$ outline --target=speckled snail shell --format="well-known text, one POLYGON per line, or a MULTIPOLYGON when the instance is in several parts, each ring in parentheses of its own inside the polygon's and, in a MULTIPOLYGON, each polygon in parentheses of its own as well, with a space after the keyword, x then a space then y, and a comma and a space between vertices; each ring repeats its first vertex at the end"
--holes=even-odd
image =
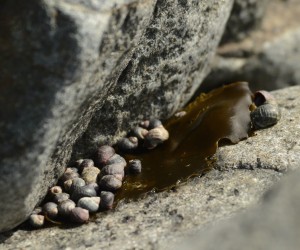
POLYGON ((80 207, 76 207, 70 211, 70 218, 73 222, 82 224, 87 222, 89 219, 89 211, 80 207))
POLYGON ((57 217, 58 213, 58 211, 57 204, 53 202, 48 202, 46 203, 45 203, 42 209, 43 209, 43 213, 49 217, 49 218, 54 219, 57 217))
POLYGON ((138 146, 138 139, 139 138, 131 136, 133 137, 123 138, 118 142, 118 148, 123 152, 131 152, 135 150, 138 146))
POLYGON ((87 210, 91 213, 94 213, 98 211, 100 202, 100 197, 84 197, 80 199, 79 199, 77 203, 77 206, 83 208, 87 210))
POLYGON ((86 184, 95 183, 97 181, 97 177, 100 172, 100 169, 96 168, 98 167, 90 166, 92 167, 87 167, 83 168, 81 176, 82 178, 86 183, 86 184))
POLYGON ((114 192, 115 191, 122 187, 122 181, 118 178, 117 178, 113 175, 106 175, 102 177, 98 183, 101 190, 114 192))
POLYGON ((44 225, 45 217, 43 215, 35 214, 31 214, 29 218, 29 222, 31 226, 35 228, 39 228, 43 226, 44 225))
POLYGON ((76 205, 74 201, 67 199, 69 200, 66 200, 58 204, 57 209, 58 207, 58 214, 63 217, 69 216, 70 212, 73 208, 75 208, 76 205))
POLYGON ((112 209, 114 200, 114 194, 112 192, 106 191, 102 191, 100 194, 100 207, 104 209, 112 209))
POLYGON ((251 120, 254 127, 256 129, 266 128, 271 126, 277 123, 280 119, 280 113, 279 109, 277 105, 267 103, 260 106, 250 113, 251 120))
POLYGON ((148 148, 149 149, 155 148, 158 145, 162 143, 168 139, 169 138, 169 134, 168 131, 162 126, 160 126, 153 129, 149 130, 148 134, 146 135, 144 143, 144 147, 148 148))

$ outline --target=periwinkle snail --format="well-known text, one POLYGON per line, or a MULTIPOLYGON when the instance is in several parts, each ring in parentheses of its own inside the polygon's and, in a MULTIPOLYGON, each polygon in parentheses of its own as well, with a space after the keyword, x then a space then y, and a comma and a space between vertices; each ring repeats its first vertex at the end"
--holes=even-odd
POLYGON ((254 95, 254 104, 258 107, 250 113, 252 124, 255 129, 260 129, 269 127, 274 125, 279 121, 281 116, 279 108, 275 99, 269 92, 265 91, 257 91, 254 95))

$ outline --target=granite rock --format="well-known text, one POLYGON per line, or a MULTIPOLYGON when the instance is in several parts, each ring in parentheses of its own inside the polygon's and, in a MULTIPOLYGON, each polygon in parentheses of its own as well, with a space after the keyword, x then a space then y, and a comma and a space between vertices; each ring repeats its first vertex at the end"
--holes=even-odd
MULTIPOLYGON (((299 98, 300 86, 285 89, 274 92, 282 112, 282 118, 277 125, 267 129, 257 131, 255 135, 234 145, 228 145, 220 148, 216 158, 216 166, 209 172, 203 176, 192 179, 169 192, 151 193, 138 201, 122 202, 113 211, 99 214, 96 220, 80 227, 68 228, 51 227, 29 232, 25 225, 15 230, 1 235, 2 247, 6 249, 46 247, 50 249, 165 249, 186 240, 186 236, 212 226, 261 202, 262 196, 271 189, 274 183, 278 183, 285 173, 300 168, 300 145, 299 140, 300 102, 299 98)), ((272 199, 265 199, 266 206, 275 206, 274 210, 266 208, 266 212, 276 211, 277 203, 272 203, 272 199)), ((293 203, 287 203, 289 207, 293 215, 299 201, 293 203)), ((215 238, 210 234, 208 240, 203 242, 209 242, 213 247, 215 238)), ((275 213, 269 217, 280 219, 275 213)), ((288 219, 284 225, 288 225, 292 221, 288 219)), ((215 249, 221 249, 217 241, 215 249)), ((237 220, 235 230, 239 229, 237 220)), ((285 190, 290 190, 290 186, 286 186, 285 190)), ((229 236, 234 237, 239 232, 233 231, 237 233, 229 236)), ((250 230, 254 234, 256 230, 250 230)), ((243 239, 248 236, 245 234, 243 239)), ((285 240, 293 239, 292 237, 285 240)))
POLYGON ((221 36, 232 6, 232 0, 216 1, 194 1, 180 0, 164 1, 124 0, 118 1, 96 0, 49 0, 27 1, 5 0, 1 2, 0 43, 0 87, 1 91, 0 106, 0 165, 0 197, 1 201, 0 231, 8 230, 25 220, 34 207, 45 195, 49 186, 53 185, 62 173, 69 160, 89 156, 99 144, 115 142, 136 122, 145 117, 165 118, 186 103, 195 90, 201 83, 209 68, 208 62, 211 60, 221 36))

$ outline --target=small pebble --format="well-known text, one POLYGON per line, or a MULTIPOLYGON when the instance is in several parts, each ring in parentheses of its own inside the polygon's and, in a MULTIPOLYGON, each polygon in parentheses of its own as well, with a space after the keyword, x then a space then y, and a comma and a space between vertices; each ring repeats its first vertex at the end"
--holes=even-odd
POLYGON ((69 199, 70 197, 71 196, 67 193, 57 193, 59 194, 55 194, 53 198, 53 201, 58 204, 64 201, 69 199))
POLYGON ((43 226, 44 225, 45 217, 42 215, 35 214, 31 214, 29 218, 29 221, 30 225, 34 227, 35 228, 39 228, 43 226))
POLYGON ((142 169, 142 165, 140 160, 136 159, 132 159, 134 160, 130 160, 128 166, 129 172, 133 174, 136 174, 141 173, 142 169))
POLYGON ((101 190, 108 191, 112 191, 112 192, 117 190, 117 189, 121 188, 122 184, 122 181, 115 177, 116 176, 110 175, 105 175, 100 179, 99 183, 98 183, 101 190))
POLYGON ((97 167, 101 167, 106 164, 107 161, 115 154, 115 150, 111 146, 105 145, 100 147, 99 147, 96 154, 96 162, 95 162, 97 167))
POLYGON ((86 186, 76 187, 73 191, 72 196, 71 194, 71 199, 76 202, 81 198, 84 197, 93 197, 97 196, 97 193, 94 187, 87 185, 86 186))
POLYGON ((46 203, 45 203, 42 209, 43 209, 43 213, 49 217, 51 219, 55 219, 57 217, 58 213, 58 211, 57 204, 53 202, 48 202, 46 203))
POLYGON ((70 212, 70 219, 74 222, 82 224, 87 222, 89 219, 89 211, 80 207, 77 207, 73 208, 70 212))
POLYGON ((87 210, 91 213, 94 213, 98 211, 100 202, 100 197, 84 197, 80 199, 79 199, 77 203, 77 206, 83 208, 87 210))
POLYGON ((69 216, 70 212, 73 208, 75 208, 76 205, 74 201, 70 200, 66 200, 58 204, 58 214, 63 217, 69 216))
POLYGON ((90 166, 92 167, 87 167, 83 168, 82 174, 81 175, 82 179, 87 183, 85 184, 95 183, 97 181, 97 177, 100 172, 100 169, 96 167, 90 166))

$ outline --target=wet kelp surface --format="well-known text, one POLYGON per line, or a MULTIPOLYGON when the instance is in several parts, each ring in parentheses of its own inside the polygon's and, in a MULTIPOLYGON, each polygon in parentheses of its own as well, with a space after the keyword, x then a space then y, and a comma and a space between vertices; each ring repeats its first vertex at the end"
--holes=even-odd
POLYGON ((153 150, 125 156, 128 160, 136 158, 142 160, 142 172, 138 175, 130 176, 126 176, 122 188, 117 192, 116 200, 137 198, 142 194, 152 190, 157 191, 161 191, 169 188, 185 180, 194 174, 199 175, 210 169, 210 164, 209 157, 213 156, 216 152, 219 142, 225 139, 232 143, 236 143, 242 139, 247 138, 250 130, 250 108, 252 103, 251 92, 246 82, 238 82, 214 90, 207 94, 201 94, 197 99, 182 110, 185 115, 181 116, 173 116, 165 123, 165 127, 169 131, 170 137, 168 141, 153 150))

